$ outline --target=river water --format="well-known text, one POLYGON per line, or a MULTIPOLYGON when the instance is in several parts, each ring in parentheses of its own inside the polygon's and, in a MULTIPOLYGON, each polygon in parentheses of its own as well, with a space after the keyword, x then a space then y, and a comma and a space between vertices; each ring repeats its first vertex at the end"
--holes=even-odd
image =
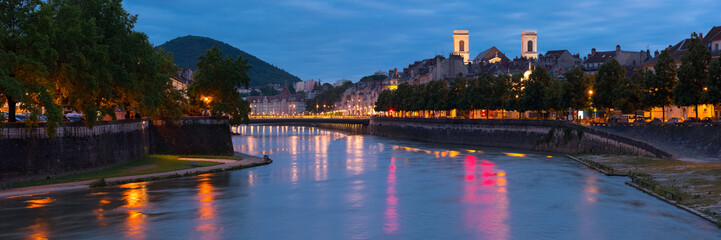
POLYGON ((233 138, 236 151, 257 155, 269 154, 275 163, 256 168, 159 181, 127 184, 111 187, 23 196, 0 199, 0 239, 257 239, 721 239, 721 231, 709 222, 624 185, 627 178, 604 176, 560 155, 513 150, 437 144, 350 134, 310 127, 253 125, 239 128, 242 134, 233 138))

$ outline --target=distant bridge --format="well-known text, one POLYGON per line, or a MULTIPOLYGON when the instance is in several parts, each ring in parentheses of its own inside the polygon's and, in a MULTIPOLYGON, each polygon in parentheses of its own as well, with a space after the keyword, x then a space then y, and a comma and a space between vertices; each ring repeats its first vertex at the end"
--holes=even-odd
POLYGON ((371 118, 250 118, 250 124, 276 123, 327 123, 350 124, 358 124, 368 126, 371 118))

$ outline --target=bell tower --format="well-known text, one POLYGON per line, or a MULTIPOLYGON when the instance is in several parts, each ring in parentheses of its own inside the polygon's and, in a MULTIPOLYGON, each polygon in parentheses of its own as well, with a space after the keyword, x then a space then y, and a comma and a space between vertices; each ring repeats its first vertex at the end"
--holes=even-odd
POLYGON ((462 57, 464 62, 464 64, 468 64, 470 62, 469 57, 469 31, 467 30, 454 30, 453 35, 454 46, 454 50, 453 55, 458 55, 462 57))
POLYGON ((532 59, 530 58, 536 59, 538 58, 537 49, 537 32, 535 31, 522 31, 522 36, 521 34, 522 42, 521 40, 522 46, 522 51, 521 56, 526 58, 528 59, 532 59))

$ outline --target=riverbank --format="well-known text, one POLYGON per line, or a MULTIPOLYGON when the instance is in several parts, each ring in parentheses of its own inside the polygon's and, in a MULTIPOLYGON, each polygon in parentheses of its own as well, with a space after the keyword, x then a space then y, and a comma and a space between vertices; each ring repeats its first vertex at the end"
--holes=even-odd
POLYGON ((115 185, 133 182, 137 182, 157 180, 217 172, 247 168, 270 164, 272 160, 267 161, 262 158, 240 153, 235 153, 235 157, 222 158, 203 156, 198 156, 193 158, 185 157, 177 158, 177 160, 186 161, 189 167, 192 161, 199 167, 194 167, 185 169, 152 173, 142 174, 127 176, 111 177, 107 178, 103 177, 87 180, 25 187, 0 190, 0 197, 10 197, 24 195, 42 194, 52 192, 88 188, 94 185, 115 185))
POLYGON ((721 182, 717 181, 721 178, 721 163, 697 162, 691 162, 668 158, 663 159, 637 156, 609 155, 575 155, 570 157, 606 174, 623 175, 628 175, 631 179, 627 184, 662 200, 717 224, 721 224, 721 182))

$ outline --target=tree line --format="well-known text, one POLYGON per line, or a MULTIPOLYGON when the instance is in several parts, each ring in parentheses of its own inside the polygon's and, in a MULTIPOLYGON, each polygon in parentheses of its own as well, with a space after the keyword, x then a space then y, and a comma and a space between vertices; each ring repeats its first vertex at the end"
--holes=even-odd
POLYGON ((101 116, 108 115, 115 118, 115 109, 131 110, 150 117, 178 117, 183 114, 193 114, 199 108, 213 108, 215 114, 242 113, 243 107, 221 105, 229 100, 234 104, 242 104, 230 91, 248 83, 246 62, 241 59, 223 59, 212 48, 201 60, 197 83, 185 93, 175 89, 169 78, 177 74, 177 69, 170 54, 155 49, 145 34, 133 29, 138 17, 125 11, 120 0, 0 0, 0 105, 8 103, 8 120, 0 113, 0 120, 16 121, 15 113, 16 105, 30 113, 25 122, 30 125, 36 125, 40 115, 46 115, 48 126, 48 133, 52 135, 59 124, 63 123, 63 110, 68 109, 84 113, 87 127, 92 127, 101 116), (201 95, 215 96, 211 102, 197 101, 201 95), (206 84, 210 82, 223 82, 228 84, 206 84))
POLYGON ((719 59, 712 59, 710 52, 702 43, 697 34, 693 33, 688 43, 688 51, 681 59, 681 66, 677 68, 676 64, 668 50, 662 50, 652 71, 641 68, 635 70, 630 78, 626 78, 626 68, 613 58, 600 66, 598 73, 593 75, 586 74, 581 68, 575 68, 564 73, 565 80, 553 78, 544 67, 536 67, 526 80, 519 74, 494 76, 487 73, 473 79, 457 78, 449 83, 439 80, 420 85, 400 84, 395 91, 385 90, 378 96, 375 111, 392 111, 457 110, 459 116, 468 116, 470 111, 481 109, 515 111, 521 112, 532 111, 548 113, 565 111, 569 109, 578 110, 588 109, 592 107, 605 110, 617 109, 625 113, 634 113, 639 110, 646 110, 656 107, 664 108, 671 105, 682 106, 697 106, 701 104, 721 104, 721 63, 719 59))

